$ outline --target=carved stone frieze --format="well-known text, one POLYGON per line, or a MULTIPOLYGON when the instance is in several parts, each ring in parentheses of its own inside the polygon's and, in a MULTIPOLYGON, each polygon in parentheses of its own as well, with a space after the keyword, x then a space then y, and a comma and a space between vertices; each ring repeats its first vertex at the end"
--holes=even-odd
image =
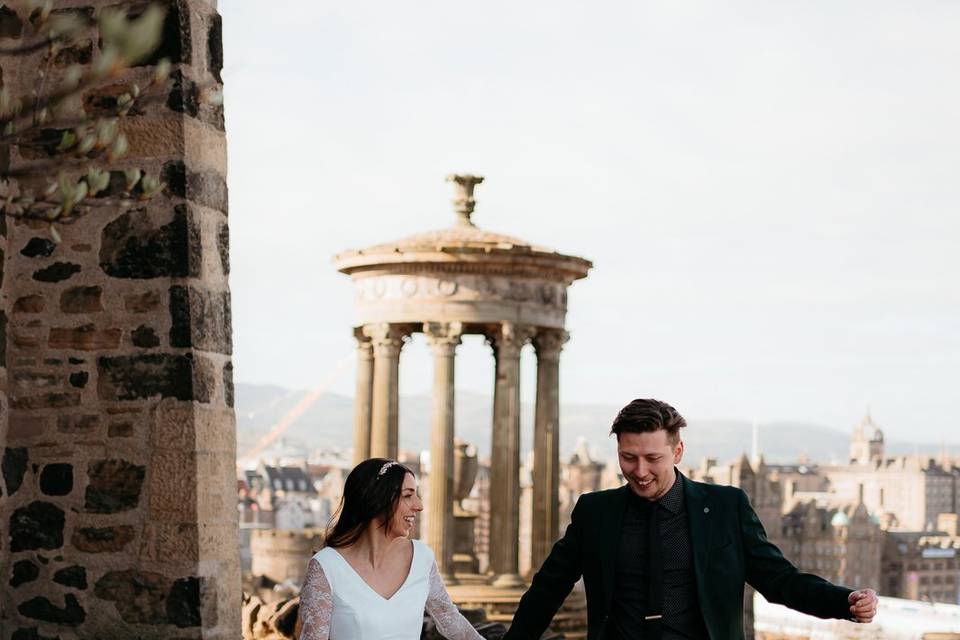
POLYGON ((469 274, 460 274, 444 277, 429 275, 391 275, 357 279, 355 291, 357 303, 410 300, 427 302, 433 300, 456 301, 470 301, 519 302, 565 312, 567 301, 566 287, 561 283, 530 278, 522 279, 491 275, 469 274))

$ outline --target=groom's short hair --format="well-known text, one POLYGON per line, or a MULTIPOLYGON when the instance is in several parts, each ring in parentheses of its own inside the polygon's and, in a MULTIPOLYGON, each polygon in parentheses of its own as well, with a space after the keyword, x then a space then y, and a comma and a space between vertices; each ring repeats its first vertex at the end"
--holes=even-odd
POLYGON ((679 430, 686 426, 686 421, 674 407, 662 401, 654 399, 635 399, 621 409, 614 421, 610 431, 618 437, 622 433, 635 433, 654 432, 662 429, 667 432, 668 440, 675 445, 679 440, 679 430))

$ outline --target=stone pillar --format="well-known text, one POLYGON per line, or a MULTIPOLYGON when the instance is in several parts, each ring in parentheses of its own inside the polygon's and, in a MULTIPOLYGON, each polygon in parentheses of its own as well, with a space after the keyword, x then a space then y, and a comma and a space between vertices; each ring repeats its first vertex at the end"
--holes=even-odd
POLYGON ((362 334, 362 330, 358 330, 354 333, 358 343, 357 373, 354 418, 354 448, 353 461, 354 465, 370 457, 371 445, 371 429, 374 374, 374 360, 372 343, 369 338, 362 334))
POLYGON ((532 485, 531 569, 536 572, 548 554, 559 533, 559 493, 560 471, 559 436, 559 355, 563 345, 568 339, 568 335, 564 330, 542 329, 534 339, 537 357, 537 385, 534 439, 534 455, 532 485))
POLYGON ((363 329, 364 334, 371 339, 374 359, 373 398, 372 407, 370 457, 396 459, 398 451, 398 433, 399 399, 398 387, 399 377, 399 358, 405 333, 400 327, 386 323, 367 325, 363 329))
POLYGON ((530 329, 505 322, 489 339, 495 354, 496 368, 491 455, 490 500, 490 567, 494 575, 493 586, 506 588, 523 586, 523 581, 518 572, 520 483, 519 479, 520 457, 520 355, 523 345, 530 339, 530 329))
MULTIPOLYGON (((0 631, 1 637, 120 638, 239 638, 241 593, 236 481, 236 456, 230 300, 225 134, 222 107, 196 102, 198 86, 217 86, 222 65, 220 23, 213 1, 181 0, 169 3, 161 48, 141 65, 84 93, 85 105, 108 105, 133 82, 145 83, 159 58, 169 58, 175 70, 161 97, 121 121, 130 153, 110 169, 142 169, 167 185, 157 198, 128 207, 94 207, 93 212, 59 228, 62 241, 54 244, 46 228, 8 219, 2 298, 9 316, 6 346, 10 388, 3 455, 3 493, 0 503, 0 631)), ((47 48, 18 65, 2 59, 3 81, 16 93, 37 86, 37 67, 44 65, 48 88, 58 87, 72 60, 98 60, 100 40, 94 29, 85 41, 47 61, 47 48)), ((114 5, 113 0, 92 0, 77 11, 114 5)), ((112 196, 122 194, 122 181, 107 188, 112 196)), ((15 149, 11 162, 32 161, 15 149)), ((3 28, 2 47, 18 44, 4 38, 12 32, 3 28)))
POLYGON ((425 323, 423 330, 434 356, 433 412, 431 437, 427 542, 434 552, 441 575, 447 584, 455 583, 453 564, 454 541, 453 536, 454 444, 455 349, 460 343, 462 328, 460 322, 448 323, 425 323))

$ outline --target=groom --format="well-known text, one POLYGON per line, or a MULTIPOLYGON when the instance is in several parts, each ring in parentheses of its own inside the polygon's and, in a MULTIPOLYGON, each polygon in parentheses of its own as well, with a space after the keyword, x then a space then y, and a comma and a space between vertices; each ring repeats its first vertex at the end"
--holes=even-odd
POLYGON ((572 513, 569 527, 551 551, 522 598, 505 640, 538 640, 576 581, 583 576, 588 606, 588 640, 735 640, 743 638, 743 584, 749 583, 768 600, 820 618, 841 618, 869 624, 876 613, 878 600, 874 589, 854 591, 797 570, 767 538, 760 522, 742 489, 691 481, 675 470, 685 450, 679 432, 687 423, 672 406, 658 400, 638 399, 623 407, 610 429, 617 437, 619 462, 627 486, 581 495, 572 513))

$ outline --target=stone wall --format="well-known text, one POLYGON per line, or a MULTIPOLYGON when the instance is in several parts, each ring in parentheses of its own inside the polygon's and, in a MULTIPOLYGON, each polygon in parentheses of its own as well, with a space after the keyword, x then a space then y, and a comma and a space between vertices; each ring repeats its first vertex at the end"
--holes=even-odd
MULTIPOLYGON (((169 6, 162 47, 148 63, 131 69, 111 87, 84 95, 85 105, 105 104, 132 80, 145 85, 161 56, 175 63, 170 86, 162 102, 148 106, 122 123, 131 147, 120 168, 137 168, 162 176, 168 187, 164 195, 131 210, 101 209, 71 225, 61 226, 62 243, 53 243, 46 229, 8 220, 4 231, 1 331, 6 347, 2 383, 0 542, 0 638, 239 638, 241 602, 235 496, 235 457, 228 250, 225 135, 222 107, 199 104, 196 86, 218 84, 223 55, 216 3, 199 0, 172 0, 169 6)), ((34 86, 39 65, 46 66, 54 83, 70 61, 88 63, 99 54, 96 37, 46 63, 44 51, 20 62, 3 59, 3 81, 18 89, 34 86)), ((82 10, 114 3, 62 1, 57 10, 82 10)), ((13 44, 15 30, 2 28, 0 44, 13 44)), ((29 160, 13 150, 13 164, 29 160)), ((111 184, 123 185, 120 173, 111 184)))

